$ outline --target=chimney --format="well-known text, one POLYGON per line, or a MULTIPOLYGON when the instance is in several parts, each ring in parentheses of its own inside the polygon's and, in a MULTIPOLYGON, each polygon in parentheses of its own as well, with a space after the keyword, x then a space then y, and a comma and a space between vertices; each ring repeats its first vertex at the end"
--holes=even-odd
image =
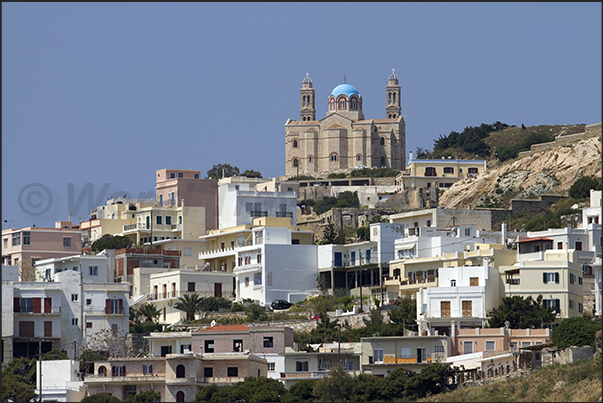
POLYGON ((412 151, 409 151, 409 162, 413 160, 413 155, 412 151))

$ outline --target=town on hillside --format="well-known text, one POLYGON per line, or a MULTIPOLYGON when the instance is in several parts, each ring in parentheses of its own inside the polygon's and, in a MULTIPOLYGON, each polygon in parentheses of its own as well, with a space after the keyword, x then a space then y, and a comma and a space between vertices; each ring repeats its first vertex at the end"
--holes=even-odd
POLYGON ((600 175, 601 124, 584 125, 578 130, 520 146, 502 145, 493 153, 486 140, 507 130, 528 130, 496 122, 439 139, 434 150, 406 151, 406 129, 398 77, 393 71, 385 83, 386 109, 382 117, 364 117, 362 94, 348 82, 336 86, 325 101, 326 115, 317 117, 315 89, 308 74, 301 84, 299 120, 286 119, 284 175, 270 178, 223 163, 204 174, 200 170, 157 167, 155 197, 148 199, 112 198, 77 223, 57 216, 55 227, 14 227, 2 231, 2 360, 4 401, 230 401, 320 401, 413 399, 462 385, 534 371, 556 363, 567 363, 599 355, 594 334, 601 325, 602 197, 600 175), (542 184, 525 193, 529 179, 517 168, 489 177, 491 169, 518 163, 552 148, 594 139, 599 142, 598 177, 585 169, 557 194, 542 184), (335 397, 331 381, 354 378, 361 385, 382 381, 377 395, 359 395, 351 387, 335 397), (470 185, 488 177, 488 188, 466 205, 446 195, 461 187, 469 198, 470 185), (446 154, 464 136, 477 136, 459 155, 446 154), (574 328, 585 330, 578 340, 574 328))

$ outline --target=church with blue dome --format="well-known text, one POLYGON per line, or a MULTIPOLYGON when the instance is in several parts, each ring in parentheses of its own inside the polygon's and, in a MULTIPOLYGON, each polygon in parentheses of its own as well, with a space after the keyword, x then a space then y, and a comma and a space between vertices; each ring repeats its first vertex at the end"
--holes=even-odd
POLYGON ((350 170, 359 167, 386 167, 403 170, 405 166, 405 122, 401 112, 401 91, 397 76, 393 69, 385 89, 386 106, 384 119, 365 119, 363 112, 363 99, 359 91, 345 80, 334 88, 327 99, 327 114, 321 119, 316 121, 315 92, 313 82, 307 73, 300 91, 300 120, 289 119, 286 123, 286 176, 300 175, 323 176, 331 172, 350 170))

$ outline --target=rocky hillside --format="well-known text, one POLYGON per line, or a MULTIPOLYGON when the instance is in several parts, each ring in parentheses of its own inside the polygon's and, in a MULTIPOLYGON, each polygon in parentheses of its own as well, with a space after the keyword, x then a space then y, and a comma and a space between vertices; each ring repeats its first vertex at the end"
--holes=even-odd
POLYGON ((447 208, 466 209, 470 207, 497 207, 508 208, 510 200, 514 198, 524 199, 536 197, 543 194, 556 194, 565 195, 573 182, 583 176, 601 177, 602 170, 601 159, 602 154, 601 135, 601 128, 600 123, 593 136, 586 138, 572 140, 545 150, 531 152, 526 156, 505 162, 492 167, 488 166, 488 171, 475 178, 468 178, 454 184, 439 197, 439 205, 447 208))

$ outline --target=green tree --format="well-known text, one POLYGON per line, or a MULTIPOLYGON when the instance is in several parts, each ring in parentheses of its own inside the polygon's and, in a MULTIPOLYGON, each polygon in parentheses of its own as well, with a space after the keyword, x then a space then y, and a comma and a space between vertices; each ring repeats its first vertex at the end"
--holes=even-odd
POLYGON ((322 240, 321 244, 325 245, 334 244, 344 244, 344 239, 341 233, 337 227, 334 223, 332 217, 327 217, 327 223, 324 227, 322 240))
POLYGON ((601 325, 595 322, 591 319, 587 317, 574 317, 563 319, 553 331, 552 340, 556 347, 560 348, 564 348, 572 346, 594 346, 595 336, 596 331, 601 329, 601 325))
POLYGON ((186 313, 186 320, 194 320, 196 314, 200 311, 202 302, 201 299, 197 293, 190 293, 178 298, 178 302, 174 303, 174 308, 182 311, 186 313))
POLYGON ((217 312, 222 309, 226 310, 231 309, 232 303, 229 299, 222 297, 211 296, 206 298, 202 298, 201 302, 200 311, 207 312, 217 312))
POLYGON ((125 398, 122 402, 159 402, 161 398, 160 393, 156 392, 152 389, 148 390, 142 391, 134 395, 130 395, 125 398))
POLYGON ((6 374, 3 371, 1 385, 2 383, 2 401, 5 402, 11 401, 16 402, 28 402, 37 396, 34 385, 28 383, 23 376, 16 374, 6 374))
POLYGON ((408 397, 411 400, 415 400, 433 394, 437 394, 443 392, 447 387, 447 381, 449 377, 454 376, 454 371, 448 364, 432 363, 426 367, 417 375, 412 377, 406 382, 404 395, 408 397))
POLYGON ((263 307, 257 304, 253 303, 252 303, 248 306, 247 317, 248 321, 253 322, 264 321, 268 320, 268 315, 267 315, 265 307, 263 307))
POLYGON ((244 381, 236 383, 231 386, 223 386, 211 394, 210 401, 215 402, 232 402, 236 401, 257 402, 279 402, 281 397, 285 394, 286 389, 281 381, 261 376, 259 377, 247 377, 244 381))
POLYGON ((388 314, 389 317, 395 329, 393 333, 403 335, 403 328, 413 331, 417 331, 418 329, 416 321, 416 299, 400 299, 395 301, 395 305, 392 305, 388 314))
POLYGON ((65 351, 61 351, 57 349, 54 349, 42 355, 42 360, 47 360, 45 361, 52 360, 65 360, 69 359, 67 354, 65 351))
POLYGON ((590 197, 590 189, 601 190, 601 178, 597 179, 586 176, 583 176, 573 183, 569 190, 569 196, 575 199, 579 199, 586 198, 590 197))
POLYGON ((209 385, 204 387, 203 386, 201 390, 196 393, 195 402, 207 402, 211 401, 211 399, 212 395, 221 387, 219 387, 215 384, 211 384, 209 385))
POLYGON ((390 373, 385 379, 385 384, 383 388, 382 393, 383 399, 387 401, 391 401, 399 398, 403 395, 405 388, 406 384, 410 378, 411 378, 417 374, 412 371, 407 370, 403 368, 397 368, 390 373))
POLYGON ((99 252, 106 249, 119 249, 131 247, 134 243, 133 240, 125 236, 119 236, 121 235, 114 236, 110 234, 105 234, 91 245, 92 250, 95 252, 99 252))
POLYGON ((386 330, 386 325, 383 320, 380 308, 370 310, 369 318, 363 318, 363 322, 368 329, 370 333, 374 334, 377 336, 381 336, 386 335, 387 331, 386 330))
POLYGON ((207 179, 220 179, 224 177, 229 177, 236 176, 240 174, 239 168, 235 166, 231 166, 230 164, 218 164, 213 166, 210 170, 207 171, 207 179))
POLYGON ((543 295, 539 295, 535 301, 530 295, 525 299, 518 295, 503 298, 502 303, 489 314, 491 318, 488 323, 488 327, 494 328, 503 327, 508 320, 510 329, 521 329, 531 327, 540 327, 542 323, 549 323, 555 320, 554 308, 545 308, 542 304, 543 295))
POLYGON ((258 171, 251 170, 247 170, 242 173, 242 176, 250 178, 262 178, 262 174, 258 171))
POLYGON ((31 385, 35 385, 36 381, 36 359, 31 359, 23 357, 13 359, 2 372, 2 376, 13 375, 18 375, 22 377, 25 382, 31 385))
POLYGON ((316 384, 318 380, 312 379, 305 379, 291 386, 281 399, 281 402, 314 402, 313 391, 316 384))
POLYGON ((121 400, 115 396, 112 395, 108 393, 97 393, 85 397, 80 401, 83 402, 100 402, 98 403, 105 402, 121 402, 121 400))
POLYGON ((384 401, 383 393, 385 385, 385 379, 374 376, 371 374, 361 374, 353 378, 353 382, 350 394, 350 400, 353 402, 367 402, 384 401))
POLYGON ((350 395, 354 383, 354 379, 350 374, 345 371, 341 365, 338 366, 330 370, 330 376, 322 378, 317 381, 313 391, 313 395, 317 401, 324 402, 335 402, 350 401, 350 395))
POLYGON ((146 321, 144 322, 156 323, 160 316, 161 312, 154 304, 150 303, 146 303, 133 310, 139 312, 140 316, 146 321))

